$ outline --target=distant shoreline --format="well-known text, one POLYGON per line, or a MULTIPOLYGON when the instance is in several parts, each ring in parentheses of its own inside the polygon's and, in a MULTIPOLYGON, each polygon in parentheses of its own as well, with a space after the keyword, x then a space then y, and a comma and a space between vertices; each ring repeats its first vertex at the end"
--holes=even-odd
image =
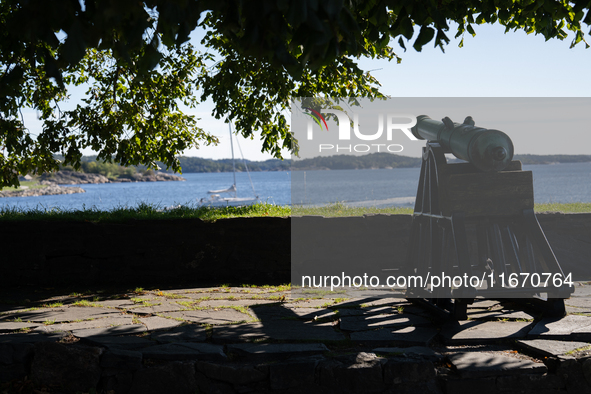
MULTIPOLYGON (((289 159, 271 159, 262 161, 236 160, 234 164, 236 172, 275 172, 323 170, 356 169, 420 168, 422 158, 405 156, 382 152, 379 152, 360 156, 348 155, 338 155, 295 160, 289 159)), ((188 157, 180 156, 179 160, 183 174, 194 173, 218 173, 233 172, 233 164, 232 159, 207 159, 196 157, 188 157)), ((557 164, 591 162, 591 155, 545 155, 519 154, 514 156, 514 160, 520 160, 524 165, 543 164, 557 164)), ((141 166, 125 168, 112 164, 122 173, 126 171, 137 172, 146 172, 145 168, 141 166)), ((130 179, 139 176, 134 173, 118 177, 114 182, 123 182, 134 181, 130 179)), ((84 156, 82 162, 91 162, 96 161, 96 156, 84 156)), ((163 163, 157 163, 162 168, 167 168, 163 163)), ((159 172, 167 174, 172 174, 172 172, 159 172)))
POLYGON ((30 197, 48 195, 55 195, 81 193, 85 193, 85 190, 79 187, 65 187, 60 185, 102 184, 107 183, 138 182, 175 181, 185 181, 185 179, 179 176, 171 174, 158 172, 149 174, 136 173, 127 178, 110 179, 103 175, 99 174, 87 173, 65 170, 61 170, 55 173, 44 174, 35 181, 31 181, 17 189, 7 188, 0 190, 0 198, 9 197, 30 197))
MULTIPOLYGON (((246 161, 249 171, 254 172, 277 171, 301 171, 324 170, 355 169, 379 169, 402 168, 419 168, 421 164, 421 158, 385 153, 374 153, 360 156, 348 155, 338 155, 297 160, 288 159, 282 160, 275 159, 264 161, 246 161)), ((232 172, 231 159, 214 160, 188 157, 179 158, 184 173, 232 172)), ((558 164, 591 162, 591 155, 539 155, 521 154, 514 156, 514 160, 519 160, 524 165, 547 164, 558 164)), ((236 162, 236 172, 245 171, 243 163, 236 162)))

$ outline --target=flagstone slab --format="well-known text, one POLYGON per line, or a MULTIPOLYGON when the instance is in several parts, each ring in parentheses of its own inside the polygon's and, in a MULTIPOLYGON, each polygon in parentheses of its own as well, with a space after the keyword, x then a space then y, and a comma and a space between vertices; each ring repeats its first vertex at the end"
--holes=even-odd
POLYGON ((470 320, 444 326, 441 332, 442 338, 445 344, 481 344, 485 342, 491 342, 509 339, 520 339, 525 338, 531 328, 531 322, 512 322, 490 321, 486 322, 480 321, 470 320))
POLYGON ((147 315, 160 313, 173 312, 179 311, 186 308, 176 303, 172 303, 164 302, 159 305, 147 306, 142 306, 139 304, 133 307, 126 309, 130 312, 140 314, 145 314, 147 315))
POLYGON ((156 302, 158 298, 154 295, 150 294, 146 294, 142 295, 131 295, 129 299, 131 302, 135 302, 131 299, 136 300, 150 302, 156 302))
POLYGON ((249 323, 230 325, 213 326, 212 337, 214 341, 227 342, 249 342, 254 340, 271 339, 270 335, 266 330, 266 325, 260 322, 255 322, 249 323))
POLYGON ((575 291, 573 295, 573 299, 575 297, 591 297, 591 286, 586 285, 582 286, 577 285, 575 288, 575 291))
POLYGON ((169 344, 157 345, 145 348, 141 350, 144 358, 166 360, 201 360, 222 361, 228 358, 223 351, 223 346, 203 343, 173 343, 169 344))
POLYGON ((263 330, 268 334, 270 338, 278 340, 329 340, 333 341, 344 340, 345 338, 344 334, 336 331, 335 330, 332 322, 318 323, 310 322, 282 320, 277 321, 264 322, 263 330))
POLYGON ((591 310, 588 310, 584 308, 579 308, 566 305, 565 304, 565 309, 567 313, 567 315, 578 314, 584 315, 587 316, 591 316, 591 310))
POLYGON ((213 327, 213 341, 230 342, 252 341, 256 339, 297 340, 345 340, 344 334, 336 331, 331 323, 315 323, 290 320, 276 320, 271 321, 213 327))
POLYGON ((224 293, 217 287, 216 288, 210 287, 202 287, 204 288, 192 289, 187 289, 181 292, 180 294, 181 294, 193 297, 197 297, 215 293, 216 294, 220 294, 224 293))
POLYGON ((47 333, 33 332, 31 333, 23 333, 1 334, 0 337, 0 343, 27 343, 50 342, 56 342, 62 339, 66 336, 66 333, 62 332, 47 333))
POLYGON ((110 308, 125 309, 136 306, 138 305, 126 298, 121 298, 123 299, 107 300, 97 301, 96 303, 105 307, 110 308))
POLYGON ((520 340, 516 341, 516 344, 523 349, 525 349, 534 352, 539 355, 544 356, 559 356, 575 350, 591 346, 591 343, 583 342, 560 341, 556 340, 540 339, 533 339, 531 340, 520 340))
POLYGON ((469 319, 488 320, 498 320, 502 319, 517 320, 532 320, 536 317, 528 313, 522 311, 504 310, 502 309, 491 311, 483 309, 469 309, 467 312, 467 316, 469 319))
POLYGON ((524 311, 504 310, 502 310, 502 314, 501 318, 505 319, 520 320, 522 319, 527 320, 532 320, 536 318, 536 316, 531 314, 524 311))
POLYGON ((117 336, 107 335, 105 336, 90 336, 81 338, 81 342, 89 344, 89 345, 105 347, 111 349, 137 350, 151 346, 155 343, 147 339, 131 335, 125 336, 117 336))
POLYGON ((366 307, 375 306, 389 305, 395 307, 403 305, 410 305, 408 300, 404 298, 392 297, 383 297, 385 298, 380 298, 368 301, 363 303, 366 307))
POLYGON ((172 319, 168 319, 161 317, 155 316, 150 317, 146 317, 137 319, 148 328, 146 330, 150 331, 170 328, 178 326, 182 324, 182 322, 172 319))
POLYGON ((277 300, 251 299, 245 299, 243 300, 212 300, 202 301, 197 304, 199 307, 206 307, 217 308, 225 306, 237 306, 248 307, 256 305, 277 304, 280 302, 277 300))
POLYGON ((153 294, 157 297, 153 299, 156 301, 164 302, 183 301, 187 301, 192 300, 194 299, 187 294, 175 292, 167 291, 162 294, 167 294, 165 295, 161 295, 157 293, 153 294))
POLYGON ((22 322, 0 321, 0 333, 9 333, 23 329, 34 328, 38 327, 40 324, 22 322))
MULTIPOLYGON (((205 297, 211 300, 234 298, 239 299, 243 297, 247 297, 250 295, 254 295, 260 292, 243 293, 245 292, 205 292, 201 293, 189 293, 179 294, 186 298, 193 300, 193 301, 200 300, 206 301, 205 297)), ((282 293, 276 293, 280 295, 282 293)))
POLYGON ((248 321, 253 319, 253 317, 249 315, 230 308, 225 309, 213 310, 196 310, 165 313, 163 315, 174 318, 180 318, 186 321, 197 322, 197 323, 218 325, 225 324, 229 324, 241 321, 248 321))
MULTIPOLYGON (((282 304, 280 305, 267 305, 250 308, 254 317, 263 321, 270 320, 279 320, 292 318, 295 319, 300 316, 294 311, 299 308, 292 308, 285 306, 288 304, 282 304)), ((310 309, 314 309, 319 312, 327 309, 305 308, 301 308, 305 311, 309 311, 310 309)))
POLYGON ((496 300, 476 299, 472 304, 468 305, 468 309, 475 308, 481 308, 486 309, 493 308, 497 306, 501 307, 500 306, 500 302, 496 300))
POLYGON ((395 330, 385 328, 369 331, 365 331, 351 332, 350 337, 351 341, 376 344, 389 344, 393 342, 410 346, 428 346, 438 334, 438 329, 431 327, 416 327, 410 326, 395 330))
POLYGON ((529 332, 529 337, 533 338, 560 339, 578 339, 587 340, 587 337, 591 342, 591 317, 578 315, 569 315, 561 319, 545 318, 538 322, 536 326, 529 332))
POLYGON ((338 317, 334 310, 330 309, 305 308, 304 308, 295 308, 290 311, 301 320, 310 320, 332 318, 338 317))
POLYGON ((312 299, 299 301, 289 302, 283 303, 282 306, 289 309, 296 308, 323 308, 327 305, 334 305, 334 298, 323 298, 321 299, 312 299))
POLYGON ((500 310, 494 311, 490 311, 486 309, 476 309, 472 308, 474 309, 469 309, 467 312, 467 316, 469 319, 488 320, 493 320, 498 319, 502 317, 502 311, 500 310))
POLYGON ((72 307, 40 309, 10 314, 11 320, 18 318, 24 321, 39 322, 43 322, 50 321, 56 323, 69 322, 79 320, 86 320, 92 318, 97 318, 111 316, 121 315, 120 311, 113 309, 94 307, 78 307, 72 306, 72 307))
POLYGON ((579 312, 591 312, 591 297, 572 297, 564 300, 565 305, 568 306, 577 308, 579 312))
POLYGON ((292 357, 300 357, 321 354, 330 351, 325 345, 320 343, 313 343, 309 344, 301 343, 291 344, 287 343, 277 344, 263 343, 265 344, 231 344, 226 346, 226 350, 228 354, 235 354, 239 357, 244 360, 260 362, 267 361, 283 360, 292 357))
POLYGON ((382 347, 373 349, 373 353, 381 354, 389 356, 400 356, 412 358, 419 358, 426 359, 432 361, 440 361, 443 357, 441 354, 427 347, 423 346, 412 346, 410 347, 382 347))
POLYGON ((156 332, 151 334, 151 338, 154 339, 160 343, 166 343, 186 341, 189 342, 201 342, 207 340, 207 331, 204 327, 197 324, 189 324, 185 325, 179 326, 167 331, 156 332))
MULTIPOLYGON (((169 294, 180 295, 184 295, 188 293, 186 292, 190 290, 182 289, 169 289, 171 290, 167 290, 161 291, 164 293, 169 294)), ((157 295, 159 291, 153 290, 153 293, 157 295)))
POLYGON ((432 318, 433 317, 432 313, 431 313, 427 311, 423 308, 416 305, 410 304, 406 305, 402 305, 402 309, 405 314, 407 313, 424 317, 428 318, 432 318))
MULTIPOLYGON (((329 307, 333 309, 337 309, 351 307, 365 307, 365 308, 381 306, 382 305, 367 305, 365 302, 368 300, 361 299, 357 299, 345 298, 344 300, 326 299, 327 302, 326 307, 329 307)), ((390 304, 388 307, 392 307, 390 304)))
POLYGON ((100 328, 104 328, 116 326, 129 325, 133 324, 133 318, 130 314, 129 316, 109 317, 72 323, 64 323, 40 326, 34 331, 46 332, 63 331, 70 331, 82 329, 100 328))
POLYGON ((119 326, 100 328, 79 329, 71 331, 73 335, 79 338, 84 338, 96 336, 105 336, 110 335, 114 336, 121 335, 126 335, 139 334, 148 330, 146 328, 143 324, 132 324, 130 325, 119 326))
POLYGON ((448 356, 451 362, 456 368, 462 378, 478 378, 490 376, 537 373, 542 374, 547 372, 547 367, 542 363, 536 363, 532 361, 495 354, 479 352, 460 352, 448 356))
POLYGON ((362 331, 376 329, 382 327, 409 326, 410 325, 427 325, 432 323, 423 317, 409 314, 390 314, 388 315, 349 316, 342 317, 340 323, 340 329, 347 331, 362 331))
POLYGON ((327 298, 316 300, 310 300, 313 301, 318 301, 320 306, 328 302, 331 308, 340 309, 338 308, 355 307, 368 308, 387 307, 395 310, 400 306, 409 306, 411 305, 407 299, 401 298, 383 297, 385 298, 375 297, 345 297, 346 299, 337 303, 331 303, 335 299, 327 298), (323 303, 319 302, 323 301, 323 303))
POLYGON ((403 289, 393 291, 392 289, 385 287, 383 288, 375 288, 363 290, 359 290, 354 288, 346 288, 346 293, 344 294, 348 297, 362 298, 366 299, 389 298, 405 298, 405 290, 403 289))
POLYGON ((0 304, 0 318, 6 314, 11 313, 17 312, 20 310, 27 309, 28 307, 23 305, 7 304, 0 304))
POLYGON ((318 319, 332 317, 336 317, 335 311, 331 309, 305 308, 287 308, 282 305, 271 305, 267 306, 255 307, 251 309, 253 316, 263 321, 274 320, 298 319, 305 320, 314 320, 315 316, 318 319))
MULTIPOLYGON (((358 307, 366 302, 371 301, 376 299, 374 298, 369 298, 371 299, 363 298, 348 297, 344 297, 343 296, 344 300, 339 300, 339 302, 334 302, 338 300, 335 298, 327 298, 315 300, 310 300, 310 302, 315 301, 322 301, 327 302, 331 305, 338 308, 347 307, 358 307)), ((302 302, 307 302, 305 301, 299 301, 302 302)))
POLYGON ((390 306, 377 306, 373 307, 363 308, 358 307, 354 308, 331 308, 338 311, 339 316, 343 317, 344 316, 360 316, 365 315, 380 314, 397 313, 397 310, 390 306))

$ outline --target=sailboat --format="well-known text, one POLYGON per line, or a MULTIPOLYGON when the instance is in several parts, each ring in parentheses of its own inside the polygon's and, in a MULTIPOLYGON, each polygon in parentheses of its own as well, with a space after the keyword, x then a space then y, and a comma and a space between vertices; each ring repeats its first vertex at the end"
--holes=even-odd
MULTIPOLYGON (((200 205, 211 206, 238 206, 251 205, 260 202, 259 197, 256 193, 246 163, 243 158, 245 168, 248 175, 254 196, 255 197, 238 197, 236 182, 236 173, 234 152, 233 145, 233 135, 231 125, 229 121, 229 130, 232 156, 233 176, 233 185, 226 189, 214 190, 210 190, 207 192, 210 198, 201 198, 199 202, 200 205)), ((237 139, 238 146, 242 156, 242 152, 237 139)))

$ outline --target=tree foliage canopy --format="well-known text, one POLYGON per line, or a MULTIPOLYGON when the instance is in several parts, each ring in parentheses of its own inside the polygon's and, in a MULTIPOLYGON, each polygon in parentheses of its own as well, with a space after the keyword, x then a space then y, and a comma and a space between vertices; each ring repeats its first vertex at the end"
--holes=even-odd
POLYGON ((265 1, 211 0, 148 0, 143 2, 114 0, 3 0, 0 4, 0 142, 0 186, 18 184, 17 173, 50 171, 57 168, 56 153, 64 154, 66 164, 80 166, 81 149, 92 148, 104 160, 127 164, 146 164, 154 166, 157 160, 179 171, 178 155, 189 147, 216 142, 216 138, 198 126, 198 119, 183 113, 181 104, 191 107, 208 98, 214 100, 214 117, 234 121, 238 131, 248 138, 255 131, 260 131, 264 149, 279 157, 281 149, 294 146, 284 114, 292 96, 380 97, 378 81, 356 65, 359 57, 399 59, 389 44, 394 40, 404 49, 410 44, 417 52, 430 42, 443 50, 449 41, 448 34, 474 34, 473 24, 499 23, 506 27, 543 35, 546 39, 567 37, 567 30, 574 32, 573 46, 584 41, 584 27, 591 24, 590 1, 542 0, 428 0, 419 2, 408 0, 287 0, 265 1), (61 111, 60 105, 68 96, 68 88, 77 85, 88 87, 84 100, 74 109, 61 111), (20 110, 26 107, 36 109, 43 124, 43 132, 33 137, 25 124, 20 110), (188 42, 189 36, 196 28, 206 31, 202 42, 209 52, 196 51, 188 42), (450 32, 450 22, 457 24, 457 31, 450 32))

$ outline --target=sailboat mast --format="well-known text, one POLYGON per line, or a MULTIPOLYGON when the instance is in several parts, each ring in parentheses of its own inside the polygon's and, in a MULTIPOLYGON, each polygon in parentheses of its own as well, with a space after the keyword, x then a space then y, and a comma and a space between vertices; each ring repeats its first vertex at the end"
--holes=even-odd
POLYGON ((232 133, 231 124, 229 121, 229 130, 231 146, 232 159, 233 171, 234 187, 235 193, 235 197, 237 197, 236 180, 236 176, 235 163, 233 145, 233 137, 232 133))

